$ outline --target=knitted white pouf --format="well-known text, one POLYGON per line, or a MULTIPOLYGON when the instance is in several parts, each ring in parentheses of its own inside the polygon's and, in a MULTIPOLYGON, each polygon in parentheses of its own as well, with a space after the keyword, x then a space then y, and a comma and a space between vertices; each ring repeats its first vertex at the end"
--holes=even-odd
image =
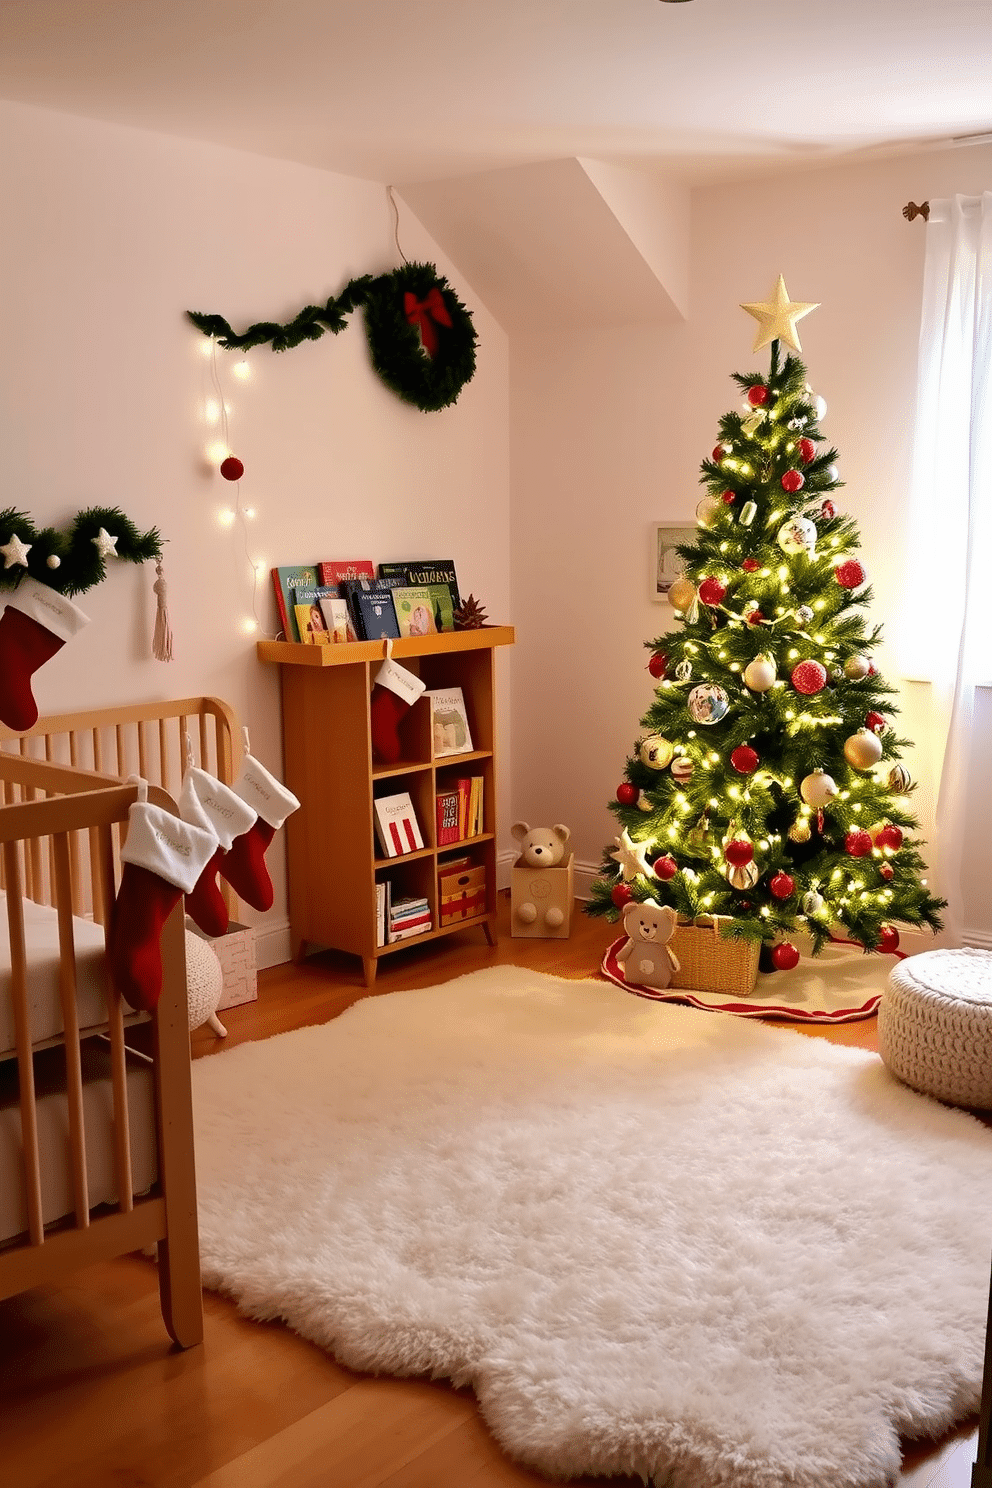
POLYGON ((216 1012, 223 990, 223 971, 216 953, 208 941, 188 929, 185 931, 189 1028, 191 1032, 206 1023, 220 1037, 226 1037, 227 1030, 217 1017, 216 1012))
POLYGON ((890 1072, 915 1089, 954 1105, 977 1109, 992 1109, 992 952, 970 948, 955 950, 937 950, 916 955, 899 962, 890 972, 887 989, 880 1002, 877 1027, 880 1053, 890 1072))

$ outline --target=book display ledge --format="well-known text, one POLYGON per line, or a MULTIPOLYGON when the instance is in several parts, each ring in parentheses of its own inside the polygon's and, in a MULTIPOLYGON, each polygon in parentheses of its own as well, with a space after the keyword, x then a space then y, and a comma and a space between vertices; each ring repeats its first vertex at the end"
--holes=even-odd
POLYGON ((335 949, 362 958, 366 985, 374 982, 379 957, 477 926, 496 944, 496 850, 494 649, 514 642, 512 626, 486 626, 476 629, 392 641, 392 657, 422 678, 428 690, 462 689, 474 748, 469 752, 435 756, 430 702, 424 696, 400 720, 401 759, 388 765, 373 758, 370 701, 376 674, 385 657, 383 641, 358 641, 336 646, 309 646, 295 642, 258 641, 258 658, 280 666, 285 782, 302 804, 286 821, 290 929, 293 959, 301 959, 311 949, 335 949), (436 797, 467 775, 482 777, 482 832, 438 847, 436 797), (411 797, 425 847, 396 857, 385 856, 376 837, 374 800, 406 791, 411 797), (392 899, 426 898, 431 928, 389 944, 377 943, 377 885, 387 880, 392 899), (470 917, 453 919, 442 913, 442 880, 449 878, 448 866, 468 857, 473 877, 470 917))

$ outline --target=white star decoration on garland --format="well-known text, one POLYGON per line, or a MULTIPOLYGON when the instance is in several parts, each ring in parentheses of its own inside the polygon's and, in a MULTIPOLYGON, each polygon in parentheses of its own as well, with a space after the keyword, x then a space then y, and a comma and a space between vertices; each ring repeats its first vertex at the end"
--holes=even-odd
POLYGON ((31 549, 32 545, 23 543, 15 532, 7 544, 0 546, 0 551, 4 556, 4 568, 8 569, 15 565, 27 566, 27 556, 31 549))
POLYGON ((769 302, 742 303, 740 307, 760 323, 753 349, 758 351, 778 338, 796 352, 802 352, 796 322, 818 307, 818 302, 790 302, 784 279, 780 273, 772 298, 769 302))
POLYGON ((656 876, 653 869, 646 859, 646 855, 653 845, 653 840, 643 841, 635 844, 630 837, 628 830, 624 828, 620 837, 615 839, 618 850, 610 855, 612 859, 620 864, 624 881, 629 882, 639 875, 650 877, 656 876))
POLYGON ((105 528, 101 527, 97 536, 91 539, 97 550, 101 560, 105 560, 109 557, 117 557, 116 548, 118 537, 110 535, 105 528))

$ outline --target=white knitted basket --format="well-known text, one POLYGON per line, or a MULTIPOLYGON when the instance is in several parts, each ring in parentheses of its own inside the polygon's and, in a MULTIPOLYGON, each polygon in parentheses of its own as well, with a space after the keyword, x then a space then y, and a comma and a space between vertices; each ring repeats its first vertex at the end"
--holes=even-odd
POLYGON ((955 1105, 976 1109, 992 1109, 992 952, 966 948, 958 950, 936 950, 904 959, 893 968, 879 1006, 878 1037, 880 1054, 891 1072, 913 1088, 955 1105))

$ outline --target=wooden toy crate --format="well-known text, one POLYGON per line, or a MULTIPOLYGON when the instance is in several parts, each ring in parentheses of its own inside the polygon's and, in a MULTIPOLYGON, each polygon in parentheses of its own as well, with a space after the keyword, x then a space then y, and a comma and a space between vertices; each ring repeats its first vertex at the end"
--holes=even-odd
POLYGON ((439 922, 442 927, 460 921, 474 919, 486 913, 487 903, 487 884, 485 866, 464 867, 459 871, 444 872, 443 865, 438 874, 438 892, 439 922))

